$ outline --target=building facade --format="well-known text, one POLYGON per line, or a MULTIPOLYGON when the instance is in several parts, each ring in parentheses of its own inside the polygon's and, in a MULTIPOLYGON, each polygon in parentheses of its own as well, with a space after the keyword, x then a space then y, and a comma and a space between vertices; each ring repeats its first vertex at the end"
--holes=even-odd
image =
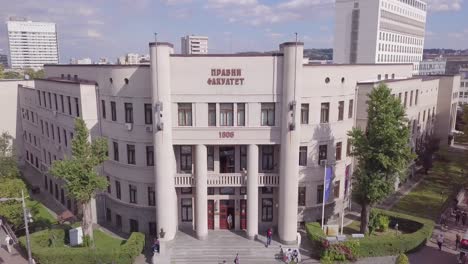
POLYGON ((13 68, 38 68, 43 67, 44 64, 57 64, 59 61, 58 47, 57 32, 55 23, 36 22, 21 20, 11 20, 7 22, 7 27, 10 67, 13 68))
POLYGON ((204 36, 200 36, 188 35, 181 38, 181 54, 207 54, 208 52, 208 37, 204 36))
POLYGON ((337 0, 335 10, 336 14, 335 19, 335 35, 333 59, 335 63, 415 63, 422 60, 425 32, 427 5, 425 1, 415 0, 357 0, 353 1, 345 0, 337 0))
POLYGON ((441 57, 433 59, 423 60, 415 64, 415 74, 418 75, 442 75, 446 73, 446 62, 447 64, 446 58, 441 57))
POLYGON ((45 67, 46 79, 35 81, 35 88, 21 87, 20 110, 26 109, 36 117, 34 122, 23 117, 23 132, 26 143, 21 154, 24 160, 42 173, 42 187, 68 208, 74 209, 74 202, 69 200, 59 181, 46 172, 52 161, 70 153, 70 142, 73 137, 73 118, 80 117, 85 120, 93 136, 102 136, 108 139, 109 160, 104 163, 102 173, 108 180, 110 187, 96 198, 97 222, 113 227, 123 232, 140 231, 153 235, 160 234, 162 229, 166 239, 173 239, 177 230, 195 230, 197 237, 203 240, 213 230, 225 229, 242 230, 251 238, 270 227, 274 227, 283 243, 295 243, 298 222, 321 221, 324 189, 323 176, 323 160, 333 167, 332 191, 325 203, 325 219, 331 221, 336 220, 348 202, 353 165, 346 132, 360 122, 367 91, 379 81, 385 81, 396 94, 405 94, 404 100, 412 120, 419 116, 417 134, 431 133, 441 107, 435 104, 439 82, 412 78, 412 64, 319 65, 303 63, 303 43, 284 43, 277 54, 249 55, 228 54, 199 56, 174 54, 172 43, 150 43, 150 65, 49 65, 45 67), (232 227, 227 221, 232 218, 232 227))
POLYGON ((8 66, 8 56, 5 54, 0 54, 0 65, 1 65, 5 68, 9 67, 8 66))
POLYGON ((460 82, 459 101, 459 105, 463 105, 468 104, 468 68, 464 68, 460 70, 460 82))

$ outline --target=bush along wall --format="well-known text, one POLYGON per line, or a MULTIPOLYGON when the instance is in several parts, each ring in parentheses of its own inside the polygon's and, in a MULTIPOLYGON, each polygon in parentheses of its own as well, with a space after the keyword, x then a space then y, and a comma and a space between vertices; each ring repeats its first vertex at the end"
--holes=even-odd
POLYGON ((325 239, 325 235, 321 228, 319 223, 307 223, 306 228, 309 238, 312 242, 316 255, 321 257, 324 263, 345 260, 352 261, 357 258, 361 258, 375 256, 380 256, 397 255, 401 253, 405 253, 414 251, 424 244, 431 235, 434 227, 434 221, 399 213, 377 209, 374 209, 374 213, 388 217, 391 227, 398 223, 399 229, 408 233, 395 236, 369 236, 359 239, 351 239, 341 243, 331 244, 325 239))

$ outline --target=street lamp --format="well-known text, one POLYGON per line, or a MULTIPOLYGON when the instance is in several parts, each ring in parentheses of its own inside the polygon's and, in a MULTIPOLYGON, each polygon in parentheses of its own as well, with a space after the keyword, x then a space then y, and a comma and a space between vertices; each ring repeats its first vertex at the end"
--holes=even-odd
POLYGON ((22 203, 24 220, 26 236, 27 247, 28 257, 28 264, 33 264, 32 260, 30 244, 30 238, 29 233, 28 222, 32 222, 32 216, 28 210, 27 210, 25 201, 24 196, 23 190, 21 191, 22 197, 22 203))

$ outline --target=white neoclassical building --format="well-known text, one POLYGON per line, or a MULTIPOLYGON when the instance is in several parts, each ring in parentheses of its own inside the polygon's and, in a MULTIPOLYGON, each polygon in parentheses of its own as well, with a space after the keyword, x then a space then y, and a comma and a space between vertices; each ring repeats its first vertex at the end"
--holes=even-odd
MULTIPOLYGON (((109 160, 102 166, 102 172, 109 182, 109 188, 96 199, 97 222, 127 233, 138 230, 155 236, 163 230, 165 239, 171 240, 178 230, 194 231, 201 240, 210 235, 210 230, 231 229, 245 231, 250 238, 270 227, 274 227, 283 243, 295 243, 298 223, 321 220, 324 188, 322 160, 333 166, 332 192, 325 204, 325 219, 336 220, 349 198, 353 161, 349 154, 347 133, 354 125, 365 125, 365 100, 372 87, 384 81, 405 104, 415 141, 437 132, 439 118, 449 120, 454 119, 449 107, 459 98, 452 96, 459 82, 458 76, 412 77, 412 64, 389 64, 321 65, 303 64, 303 43, 282 43, 278 53, 265 55, 212 54, 208 55, 175 55, 171 43, 149 43, 151 65, 45 65, 46 79, 35 81, 35 87, 19 86, 20 128, 23 134, 20 158, 30 167, 35 168, 42 189, 71 210, 79 213, 73 201, 68 198, 61 182, 46 172, 52 162, 70 154, 74 119, 79 116, 85 120, 93 137, 102 136, 109 141, 109 160), (445 99, 446 108, 438 106, 441 93, 445 99)), ((451 129, 448 123, 440 124, 440 137, 447 137, 451 129)))

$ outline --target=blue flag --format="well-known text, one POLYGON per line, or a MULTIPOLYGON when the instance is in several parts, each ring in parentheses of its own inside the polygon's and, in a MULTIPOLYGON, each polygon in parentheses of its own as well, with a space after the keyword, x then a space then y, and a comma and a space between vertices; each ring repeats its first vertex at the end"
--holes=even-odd
POLYGON ((328 201, 332 187, 332 179, 333 171, 331 165, 330 167, 326 167, 326 172, 325 181, 324 186, 325 184, 325 198, 324 202, 326 203, 328 201))

